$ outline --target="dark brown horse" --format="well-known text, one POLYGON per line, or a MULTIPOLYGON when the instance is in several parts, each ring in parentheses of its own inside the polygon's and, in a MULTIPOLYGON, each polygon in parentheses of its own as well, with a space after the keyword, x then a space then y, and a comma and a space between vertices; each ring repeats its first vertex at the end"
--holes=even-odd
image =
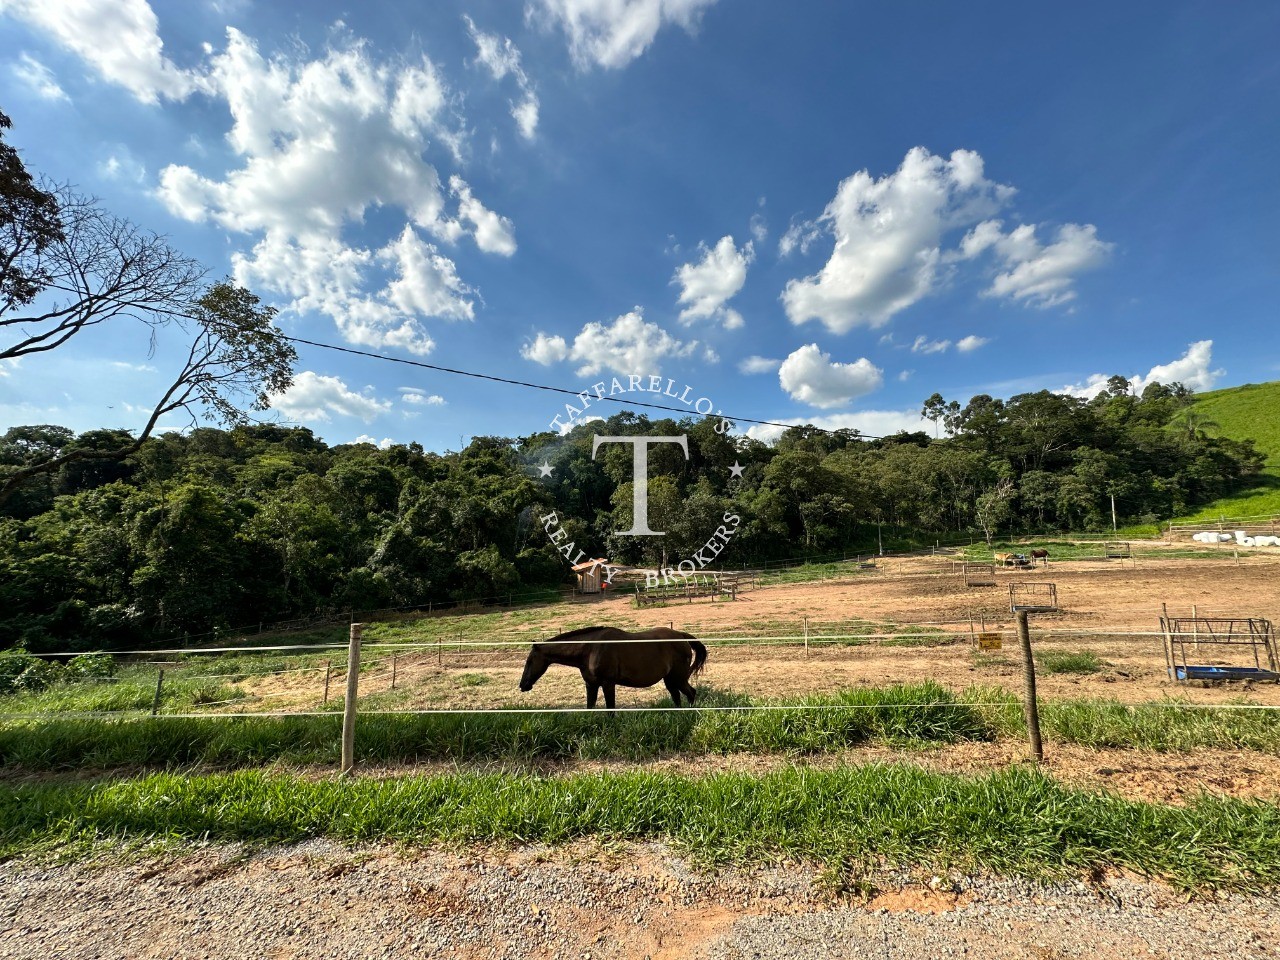
POLYGON ((520 690, 527 693, 553 663, 579 668, 585 684, 587 708, 595 708, 598 692, 603 688, 606 708, 615 708, 615 686, 648 687, 663 680, 675 705, 680 707, 682 694, 692 706, 697 692, 689 683, 689 678, 701 671, 707 659, 707 647, 689 634, 666 628, 657 628, 634 633, 610 627, 589 627, 562 633, 549 641, 532 644, 520 683, 520 690))

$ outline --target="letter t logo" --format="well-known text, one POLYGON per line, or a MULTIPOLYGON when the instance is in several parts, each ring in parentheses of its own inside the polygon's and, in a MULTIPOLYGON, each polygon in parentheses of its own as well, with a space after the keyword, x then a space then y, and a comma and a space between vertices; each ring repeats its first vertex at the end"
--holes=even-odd
POLYGON ((597 435, 593 437, 592 452, 593 461, 600 443, 630 443, 633 447, 633 521, 631 529, 616 533, 633 536, 648 536, 665 535, 660 531, 653 531, 648 527, 647 476, 648 449, 649 443, 675 443, 680 445, 686 458, 690 459, 686 435, 670 437, 622 436, 605 436, 597 435))

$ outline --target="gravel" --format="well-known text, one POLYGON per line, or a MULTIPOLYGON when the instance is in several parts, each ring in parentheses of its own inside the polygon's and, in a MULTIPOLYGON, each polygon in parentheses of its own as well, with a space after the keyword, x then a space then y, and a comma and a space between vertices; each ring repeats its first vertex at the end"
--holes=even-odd
POLYGON ((0 866, 0 958, 409 958, 557 958, 587 960, 696 957, 753 960, 773 958, 1036 958, 1280 958, 1280 898, 1232 896, 1191 903, 1158 884, 1120 877, 1048 887, 1012 880, 889 873, 875 878, 870 896, 855 901, 825 892, 812 869, 794 866, 703 872, 656 845, 413 852, 386 847, 348 848, 322 840, 250 853, 235 847, 216 847, 161 859, 102 859, 68 864, 16 861, 0 866))

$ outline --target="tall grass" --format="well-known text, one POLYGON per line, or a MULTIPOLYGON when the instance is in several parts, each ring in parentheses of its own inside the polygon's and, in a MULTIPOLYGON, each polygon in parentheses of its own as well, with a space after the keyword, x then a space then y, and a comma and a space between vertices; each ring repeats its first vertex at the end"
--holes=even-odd
POLYGON ((387 779, 315 780, 259 771, 197 776, 166 774, 114 782, 0 786, 0 853, 12 854, 44 846, 158 838, 287 843, 321 835, 345 841, 560 843, 586 837, 615 841, 665 840, 708 862, 753 861, 789 857, 822 862, 837 870, 877 861, 942 868, 983 869, 1048 878, 1111 865, 1155 875, 1188 889, 1265 887, 1280 883, 1280 808, 1269 803, 1203 798, 1186 807, 1161 807, 1067 789, 1032 771, 1013 769, 978 778, 946 776, 892 764, 822 770, 788 768, 762 776, 723 773, 699 779, 645 772, 549 778, 467 774, 387 779))
MULTIPOLYGON (((871 741, 944 743, 992 738, 995 727, 976 709, 934 683, 881 689, 868 689, 794 702, 794 709, 710 712, 641 711, 576 713, 466 714, 385 714, 361 716, 357 725, 357 756, 370 763, 395 763, 425 760, 508 761, 583 759, 643 760, 666 755, 697 755, 754 752, 820 753, 871 741)), ((235 766, 276 760, 297 763, 336 763, 338 758, 339 716, 290 717, 144 718, 131 719, 73 718, 10 723, 0 727, 0 765, 31 770, 207 765, 235 766)), ((708 692, 699 702, 711 706, 747 706, 749 699, 708 692)))
MULTIPOLYGON (((364 714, 357 723, 357 756, 369 763, 392 764, 422 761, 511 762, 608 759, 640 761, 661 757, 743 753, 822 754, 868 743, 924 746, 1025 736, 1019 698, 1001 689, 972 688, 959 697, 934 684, 852 690, 836 696, 815 696, 762 711, 650 711, 488 714, 364 714)), ((199 766, 232 767, 264 763, 331 764, 338 762, 340 716, 263 717, 247 716, 193 717, 56 718, 0 723, 0 767, 30 770, 146 768, 199 766)), ((1130 705, 1107 701, 1054 701, 1041 702, 1041 723, 1046 742, 1177 751, 1208 747, 1245 748, 1280 755, 1280 724, 1272 711, 1191 708, 1176 701, 1130 705)), ((712 706, 751 706, 751 699, 707 690, 700 704, 712 706)))
MULTIPOLYGON (((122 670, 114 678, 88 682, 59 682, 40 690, 0 696, 0 713, 119 712, 150 710, 155 700, 157 673, 154 668, 135 667, 122 670)), ((159 705, 165 709, 178 709, 223 702, 244 697, 244 692, 220 679, 166 672, 159 705)))
MULTIPOLYGON (((1095 700, 1040 700, 1039 713, 1047 750, 1055 741, 1099 748, 1132 748, 1177 752, 1201 748, 1250 749, 1280 756, 1280 718, 1275 710, 1262 710, 1201 707, 1173 699, 1135 704, 1095 700)), ((1007 706, 981 708, 982 716, 1003 736, 1021 737, 1026 735, 1019 698, 999 688, 972 688, 961 698, 970 702, 1003 703, 1007 706)))

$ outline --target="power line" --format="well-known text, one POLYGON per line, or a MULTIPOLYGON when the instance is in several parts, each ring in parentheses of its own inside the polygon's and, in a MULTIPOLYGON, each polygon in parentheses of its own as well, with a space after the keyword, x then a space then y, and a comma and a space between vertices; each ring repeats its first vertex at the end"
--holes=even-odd
MULTIPOLYGON (((284 335, 283 339, 293 343, 389 362, 460 376, 571 396, 577 398, 583 396, 581 391, 456 369, 405 358, 390 356, 338 345, 284 335)), ((787 428, 802 426, 826 434, 834 434, 840 431, 809 424, 792 424, 717 413, 717 415, 731 421, 787 428)), ((684 413, 691 413, 688 409, 675 406, 604 396, 594 398, 599 401, 609 401, 624 405, 684 413)), ((857 437, 865 439, 888 439, 883 435, 873 435, 857 431, 857 437)))

